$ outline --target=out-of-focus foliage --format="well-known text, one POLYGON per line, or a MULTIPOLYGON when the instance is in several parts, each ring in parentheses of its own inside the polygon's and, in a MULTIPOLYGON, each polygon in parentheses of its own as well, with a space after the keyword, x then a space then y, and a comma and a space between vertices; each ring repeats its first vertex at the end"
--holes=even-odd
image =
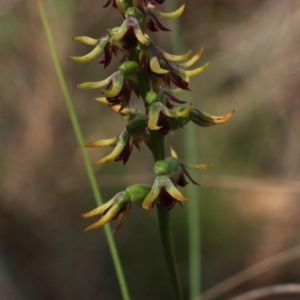
MULTIPOLYGON (((213 60, 210 68, 202 77, 192 80, 193 103, 199 108, 221 115, 238 106, 238 111, 228 124, 207 130, 198 128, 199 160, 204 163, 214 162, 214 168, 199 176, 202 198, 190 201, 201 201, 204 289, 208 288, 252 264, 299 243, 299 224, 300 162, 299 158, 300 104, 300 70, 299 39, 300 1, 246 0, 187 1, 182 23, 186 46, 197 51, 203 44, 205 49, 202 61, 213 60)), ((79 150, 64 104, 45 37, 34 1, 0 0, 0 127, 0 179, 0 299, 120 299, 120 294, 103 231, 82 233, 87 224, 77 216, 95 206, 89 187, 79 150)), ((105 34, 106 29, 119 24, 118 15, 101 8, 105 1, 52 0, 45 3, 59 53, 84 133, 87 141, 115 136, 124 126, 109 108, 93 101, 98 95, 95 91, 85 92, 76 90, 76 84, 87 80, 105 78, 115 69, 114 64, 104 71, 97 63, 81 66, 75 65, 65 58, 69 55, 83 55, 88 49, 71 41, 71 36, 86 35, 97 38, 105 34)), ((127 223, 115 235, 133 299, 168 299, 167 281, 158 234, 156 215, 136 208, 127 223)), ((108 199, 118 190, 135 182, 152 183, 151 154, 136 152, 126 168, 120 163, 95 169, 104 198, 108 199)), ((172 212, 177 255, 185 294, 188 293, 186 225, 186 211, 178 207, 172 212)), ((229 295, 262 285, 296 281, 299 276, 298 260, 292 265, 284 266, 248 282, 229 295)), ((157 33, 156 37, 165 50, 171 51, 167 33, 157 33)), ((179 131, 170 139, 180 155, 184 152, 179 131)), ((89 150, 93 161, 106 154, 107 149, 89 150)))

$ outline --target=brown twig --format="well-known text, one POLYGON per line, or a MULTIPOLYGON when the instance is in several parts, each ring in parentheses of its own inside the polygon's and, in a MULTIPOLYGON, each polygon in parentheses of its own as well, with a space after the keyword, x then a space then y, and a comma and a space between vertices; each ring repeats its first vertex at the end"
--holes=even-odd
POLYGON ((252 266, 241 272, 231 277, 220 283, 203 293, 201 297, 197 298, 200 300, 209 300, 213 299, 222 294, 255 277, 286 263, 299 258, 300 256, 300 245, 292 248, 288 250, 284 251, 265 260, 252 266))
POLYGON ((293 294, 300 294, 300 284, 283 284, 281 285, 276 285, 260 288, 244 293, 233 298, 230 300, 255 300, 260 299, 266 297, 282 295, 293 294))

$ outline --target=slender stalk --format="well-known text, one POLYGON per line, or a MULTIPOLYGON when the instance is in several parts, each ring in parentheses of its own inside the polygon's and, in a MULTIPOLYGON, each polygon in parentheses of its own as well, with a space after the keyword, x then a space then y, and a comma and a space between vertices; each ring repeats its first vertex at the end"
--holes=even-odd
POLYGON ((171 283, 173 299, 176 300, 183 300, 179 276, 177 267, 176 262, 174 246, 170 220, 170 212, 164 207, 157 205, 158 216, 159 222, 160 235, 164 253, 165 260, 169 276, 170 283, 171 283))
MULTIPOLYGON (((177 266, 176 261, 174 245, 171 226, 170 219, 170 212, 162 206, 157 205, 158 216, 160 236, 163 248, 164 256, 172 292, 172 296, 174 300, 183 300, 179 275, 177 266)), ((164 136, 159 133, 154 131, 150 131, 151 143, 151 149, 155 162, 161 160, 165 160, 165 147, 164 136)), ((150 89, 149 82, 147 76, 141 71, 139 75, 139 80, 140 92, 144 99, 147 93, 150 89)))
POLYGON ((155 162, 159 160, 164 160, 165 158, 164 136, 154 131, 150 131, 151 140, 152 148, 151 147, 152 152, 155 162))
MULTIPOLYGON (((190 299, 194 299, 201 294, 201 235, 200 212, 200 194, 199 187, 191 184, 186 186, 187 192, 191 198, 191 200, 187 208, 188 214, 188 229, 189 251, 189 283, 190 299)), ((196 130, 192 124, 188 124, 185 128, 184 140, 185 150, 184 148, 185 155, 185 159, 192 162, 198 161, 197 156, 196 130)), ((170 22, 169 26, 173 32, 171 36, 172 42, 172 47, 176 52, 181 53, 185 52, 183 37, 183 34, 180 29, 180 25, 178 19, 170 22)), ((174 11, 176 8, 177 1, 166 1, 165 7, 169 11, 174 11)), ((186 94, 184 98, 189 102, 191 102, 191 98, 190 94, 186 94)))
MULTIPOLYGON (((66 104, 67 108, 72 124, 79 145, 83 145, 84 141, 83 137, 78 120, 71 98, 56 50, 54 41, 48 20, 45 13, 42 2, 43 1, 37 0, 40 15, 50 48, 53 61, 66 104)), ((111 229, 109 225, 105 225, 104 229, 115 268, 121 291, 124 300, 130 300, 130 298, 124 274, 122 268, 117 249, 113 238, 111 229)), ((83 157, 89 179, 94 196, 97 205, 102 205, 102 199, 95 175, 90 161, 87 152, 84 147, 80 147, 81 152, 83 157)))
MULTIPOLYGON (((175 252, 172 232, 170 218, 170 212, 164 207, 158 204, 157 207, 159 224, 160 236, 163 248, 164 256, 167 269, 171 286, 172 295, 174 300, 182 300, 182 293, 179 275, 176 262, 175 252)), ((164 136, 159 133, 151 132, 152 151, 155 161, 162 160, 165 158, 164 143, 164 136)))

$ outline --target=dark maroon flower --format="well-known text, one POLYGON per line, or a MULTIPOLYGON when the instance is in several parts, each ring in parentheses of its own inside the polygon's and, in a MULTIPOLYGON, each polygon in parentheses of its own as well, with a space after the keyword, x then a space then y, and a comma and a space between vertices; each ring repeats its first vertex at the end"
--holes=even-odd
POLYGON ((171 109, 175 106, 174 105, 172 102, 180 104, 185 104, 186 102, 187 101, 183 101, 178 99, 171 94, 171 93, 166 92, 164 93, 165 97, 164 96, 165 100, 165 104, 167 108, 171 109))
POLYGON ((130 136, 124 148, 117 158, 115 158, 115 161, 123 161, 123 165, 125 165, 127 163, 130 156, 133 150, 134 146, 138 149, 140 150, 140 146, 141 140, 138 138, 137 138, 130 136))
POLYGON ((181 208, 182 207, 182 203, 173 197, 164 189, 163 188, 160 192, 159 196, 159 200, 158 204, 164 207, 168 210, 171 210, 176 203, 180 203, 181 208))
POLYGON ((171 31, 171 30, 162 25, 162 24, 158 19, 156 16, 152 15, 151 15, 148 21, 147 26, 148 29, 153 32, 160 31, 158 30, 165 31, 171 31))
POLYGON ((187 185, 188 183, 187 179, 189 179, 192 183, 196 185, 201 185, 195 181, 190 175, 187 170, 188 167, 188 169, 197 170, 203 170, 208 169, 212 167, 212 164, 190 165, 184 163, 178 160, 176 152, 172 149, 171 150, 171 156, 165 159, 168 164, 171 171, 172 169, 171 179, 175 186, 179 186, 183 187, 187 185))
POLYGON ((129 50, 135 48, 137 46, 138 42, 136 36, 132 27, 130 27, 124 36, 122 41, 122 45, 124 48, 125 49, 129 50))
MULTIPOLYGON (((150 80, 152 80, 152 87, 155 92, 158 92, 162 84, 168 88, 170 87, 171 83, 180 88, 185 90, 189 90, 189 81, 182 78, 185 78, 185 76, 178 73, 182 70, 173 63, 169 61, 166 57, 171 57, 171 55, 158 48, 154 46, 150 47, 145 50, 141 58, 141 66, 145 71, 150 80)), ((178 57, 188 57, 189 52, 186 55, 178 57)))
POLYGON ((137 138, 130 134, 128 130, 126 129, 120 133, 119 136, 110 139, 104 140, 100 140, 84 144, 85 147, 99 147, 114 146, 114 150, 110 154, 96 162, 96 165, 103 165, 113 161, 123 161, 124 166, 126 164, 132 152, 134 146, 140 149, 139 145, 142 139, 137 138))
MULTIPOLYGON (((121 50, 119 46, 115 45, 116 44, 107 43, 105 47, 104 48, 104 55, 100 58, 99 63, 104 65, 104 69, 110 64, 113 56, 114 54, 116 57, 120 57, 119 53, 120 51, 121 50)), ((125 58, 127 53, 127 57, 128 56, 130 55, 126 52, 122 59, 121 58, 121 63, 125 58)), ((122 48, 122 53, 124 53, 124 52, 125 47, 123 50, 122 48)))
MULTIPOLYGON (((106 97, 106 99, 110 104, 115 105, 120 105, 120 111, 126 107, 128 107, 131 99, 131 95, 133 91, 138 98, 139 96, 139 87, 137 83, 133 78, 133 75, 131 78, 127 77, 125 77, 124 82, 122 88, 120 92, 117 96, 113 97, 106 97)), ((109 88, 109 87, 110 86, 106 87, 109 88)))

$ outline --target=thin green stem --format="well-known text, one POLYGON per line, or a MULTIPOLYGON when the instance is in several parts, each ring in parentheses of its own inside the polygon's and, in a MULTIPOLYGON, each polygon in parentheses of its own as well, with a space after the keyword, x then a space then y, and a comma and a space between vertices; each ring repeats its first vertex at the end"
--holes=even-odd
MULTIPOLYGON (((189 257, 189 281, 190 299, 193 299, 201 294, 201 237, 200 214, 200 194, 199 187, 189 184, 187 187, 187 193, 190 195, 191 199, 188 206, 188 223, 189 257)), ((186 160, 193 162, 197 162, 197 148, 195 127, 190 124, 186 127, 184 136, 185 156, 186 160)), ((180 29, 180 25, 178 20, 176 20, 169 23, 172 30, 172 48, 179 53, 184 53, 185 51, 184 47, 183 34, 180 29)), ((167 11, 173 11, 177 9, 176 4, 177 1, 166 1, 165 7, 167 11)), ((188 102, 191 102, 191 97, 189 94, 184 97, 188 102)))
MULTIPOLYGON (((177 266, 176 261, 174 245, 171 225, 170 218, 170 212, 164 207, 158 204, 157 205, 160 235, 163 248, 164 256, 168 273, 171 286, 172 295, 174 300, 182 300, 182 293, 179 275, 177 266)), ((165 158, 164 140, 164 136, 159 133, 154 131, 150 131, 151 140, 152 144, 152 153, 155 161, 164 160, 165 158)))
MULTIPOLYGON (((164 256, 171 287, 172 295, 174 300, 183 300, 179 275, 176 262, 175 252, 170 219, 170 212, 162 206, 157 205, 158 216, 160 235, 163 248, 164 256)), ((152 152, 155 162, 161 160, 165 160, 165 148, 164 135, 161 134, 155 131, 150 131, 151 143, 150 148, 152 152)), ((145 97, 148 91, 150 91, 149 81, 146 75, 141 69, 138 77, 139 81, 140 93, 142 95, 146 107, 145 97)))
MULTIPOLYGON (((59 59, 57 53, 54 40, 51 31, 49 23, 42 5, 42 1, 37 0, 40 15, 47 38, 49 45, 54 65, 64 97, 69 115, 71 120, 74 131, 79 145, 83 145, 84 141, 83 137, 78 120, 71 98, 66 82, 59 59)), ((124 300, 130 300, 130 298, 124 274, 122 268, 117 249, 113 238, 111 229, 109 225, 105 225, 104 229, 115 268, 121 291, 124 300)), ((95 175, 90 161, 87 152, 84 147, 81 146, 80 149, 83 157, 87 172, 94 196, 96 202, 98 206, 102 204, 102 199, 95 175)))
POLYGON ((156 161, 160 160, 164 160, 165 158, 164 136, 163 135, 159 133, 154 131, 150 131, 151 142, 152 148, 151 148, 154 159, 156 161))
POLYGON ((177 267, 173 239, 171 227, 170 217, 170 213, 164 206, 157 205, 159 224, 160 235, 164 253, 165 260, 168 272, 172 290, 172 295, 174 300, 183 300, 178 270, 177 267))

